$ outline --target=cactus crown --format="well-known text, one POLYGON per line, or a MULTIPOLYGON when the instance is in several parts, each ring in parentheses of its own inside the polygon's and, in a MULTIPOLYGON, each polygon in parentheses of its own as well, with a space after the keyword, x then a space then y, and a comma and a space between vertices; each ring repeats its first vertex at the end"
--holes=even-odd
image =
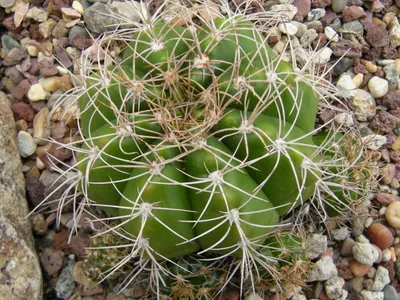
POLYGON ((320 220, 347 209, 351 200, 360 199, 366 187, 359 184, 369 176, 365 171, 352 171, 364 153, 358 138, 352 133, 341 135, 334 121, 315 126, 318 110, 335 109, 331 102, 339 101, 338 93, 325 77, 328 71, 314 65, 313 57, 303 65, 297 65, 294 57, 275 53, 266 42, 269 28, 285 18, 285 12, 264 12, 248 15, 239 10, 232 11, 226 2, 221 2, 225 14, 211 5, 188 7, 174 0, 175 9, 168 8, 172 1, 166 1, 151 18, 146 17, 133 29, 121 29, 105 35, 95 42, 106 55, 104 62, 83 69, 84 84, 76 89, 82 147, 66 145, 78 153, 76 164, 66 172, 76 171, 74 200, 83 195, 84 200, 76 201, 77 214, 91 206, 101 207, 107 214, 100 222, 119 221, 105 232, 114 232, 128 241, 124 246, 130 248, 129 255, 121 258, 121 262, 136 261, 127 285, 143 271, 149 272, 156 291, 166 286, 166 276, 175 283, 191 281, 190 272, 179 257, 196 253, 206 261, 229 261, 230 265, 225 286, 237 272, 242 280, 240 285, 243 289, 249 281, 252 290, 265 273, 280 281, 277 264, 292 261, 293 257, 275 254, 291 244, 287 239, 271 240, 282 228, 297 226, 296 232, 302 231, 297 214, 289 215, 309 199, 320 213, 320 220), (107 51, 116 45, 124 50, 114 59, 107 51), (181 274, 167 265, 181 269, 185 275, 182 280, 181 274), (279 222, 280 217, 285 215, 287 222, 279 222))

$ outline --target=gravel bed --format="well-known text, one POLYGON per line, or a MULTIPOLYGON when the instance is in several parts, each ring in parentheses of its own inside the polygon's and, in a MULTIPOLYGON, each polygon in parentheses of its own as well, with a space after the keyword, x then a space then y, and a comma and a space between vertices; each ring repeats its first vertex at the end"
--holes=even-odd
MULTIPOLYGON (((351 126, 358 127, 371 152, 371 158, 379 167, 379 184, 370 199, 355 209, 352 218, 338 217, 309 233, 308 242, 314 246, 308 257, 312 262, 306 282, 308 288, 295 290, 290 296, 294 299, 400 299, 400 195, 400 84, 400 0, 291 0, 261 1, 253 0, 253 10, 257 11, 260 5, 270 8, 283 5, 291 19, 270 30, 269 45, 280 54, 290 36, 298 62, 305 62, 313 51, 321 50, 318 55, 319 62, 332 67, 331 75, 335 85, 347 95, 346 103, 355 114, 350 118, 342 118, 351 126)), ((60 163, 71 164, 74 158, 71 151, 59 147, 59 144, 80 140, 76 121, 73 117, 76 107, 60 108, 50 115, 61 94, 74 87, 69 72, 75 73, 79 71, 78 59, 83 51, 93 58, 98 50, 92 39, 116 24, 116 20, 105 14, 118 13, 131 20, 138 20, 137 9, 148 9, 151 14, 162 1, 154 1, 150 7, 124 2, 85 0, 33 0, 28 2, 20 0, 0 0, 0 30, 1 34, 0 57, 0 88, 7 96, 16 122, 18 151, 21 157, 29 208, 33 209, 46 197, 56 200, 66 190, 58 188, 56 169, 60 167, 60 163)), ((118 282, 98 284, 88 290, 82 267, 90 237, 96 232, 90 214, 83 217, 78 234, 69 239, 72 213, 64 210, 57 227, 56 214, 48 212, 58 206, 54 201, 46 210, 36 212, 29 217, 43 274, 43 299, 144 299, 145 288, 137 283, 117 294, 118 282)), ((232 289, 222 295, 222 299, 239 299, 239 291, 232 289)), ((320 117, 324 123, 335 117, 334 112, 326 111, 320 117)), ((251 295, 246 299, 263 299, 257 295, 251 295)), ((232 4, 240 5, 241 0, 233 0, 232 4)), ((0 292, 4 275, 0 275, 0 292)), ((275 294, 268 299, 280 299, 275 294)))

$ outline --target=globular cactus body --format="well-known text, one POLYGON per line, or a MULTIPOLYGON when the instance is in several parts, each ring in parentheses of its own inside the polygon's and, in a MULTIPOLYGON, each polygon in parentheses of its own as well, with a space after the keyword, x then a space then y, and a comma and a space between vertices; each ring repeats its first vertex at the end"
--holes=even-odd
POLYGON ((229 14, 208 20, 198 16, 201 26, 191 20, 179 25, 163 18, 162 14, 149 20, 131 32, 114 33, 108 41, 124 43, 125 47, 120 59, 114 65, 95 70, 88 76, 78 102, 80 110, 80 126, 84 144, 78 156, 77 168, 81 173, 80 190, 89 199, 109 214, 110 218, 120 220, 119 228, 124 228, 132 249, 131 255, 142 263, 150 262, 157 267, 161 267, 161 262, 195 253, 206 256, 212 254, 214 259, 233 257, 239 261, 242 276, 253 278, 255 266, 270 270, 276 264, 275 253, 270 260, 267 254, 274 243, 266 237, 279 227, 279 219, 312 197, 320 200, 325 193, 332 199, 329 203, 333 208, 347 206, 346 194, 339 189, 332 192, 329 187, 338 185, 331 175, 334 171, 346 180, 349 176, 339 160, 327 165, 324 161, 338 156, 330 134, 312 139, 321 128, 315 129, 315 121, 321 100, 327 102, 329 90, 305 69, 301 69, 277 56, 267 44, 264 31, 243 14, 229 14))

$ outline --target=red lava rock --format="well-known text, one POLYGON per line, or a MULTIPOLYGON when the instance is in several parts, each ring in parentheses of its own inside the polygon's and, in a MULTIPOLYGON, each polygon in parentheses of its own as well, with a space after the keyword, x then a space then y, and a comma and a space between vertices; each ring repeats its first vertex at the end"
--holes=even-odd
POLYGON ((312 42, 312 47, 314 50, 318 50, 323 48, 328 42, 328 39, 325 33, 320 33, 318 36, 318 38, 312 42))
POLYGON ((347 6, 343 9, 342 14, 342 21, 345 22, 349 22, 358 19, 366 17, 367 15, 363 9, 361 7, 352 5, 353 6, 347 6))
POLYGON ((64 263, 64 254, 62 251, 53 249, 54 248, 45 248, 41 256, 40 257, 40 261, 43 268, 49 276, 53 276, 55 274, 63 267, 64 263))
POLYGON ((85 249, 88 244, 89 240, 89 236, 85 234, 80 234, 82 235, 74 235, 71 239, 70 243, 67 246, 70 252, 78 257, 83 257, 85 254, 85 249))
POLYGON ((86 233, 91 233, 95 230, 101 230, 103 227, 101 222, 96 221, 96 217, 84 211, 79 219, 79 224, 86 233))
POLYGON ((400 108, 400 90, 393 90, 395 91, 390 91, 382 98, 383 100, 383 105, 387 107, 391 110, 394 110, 400 108))
POLYGON ((384 111, 379 111, 376 115, 372 121, 371 126, 371 128, 375 130, 376 132, 385 134, 389 133, 398 126, 396 126, 397 122, 397 118, 389 113, 384 111))
POLYGON ((324 8, 330 5, 331 5, 332 1, 333 0, 312 0, 311 3, 312 7, 315 8, 324 8))
POLYGON ((373 25, 366 30, 366 35, 365 39, 371 46, 376 48, 385 47, 389 45, 389 35, 386 29, 382 26, 377 25, 373 25))
POLYGON ((44 60, 40 62, 39 61, 40 73, 43 77, 50 77, 58 74, 58 70, 56 66, 48 61, 46 60, 44 60))
POLYGON ((14 17, 13 16, 9 16, 11 17, 6 18, 2 23, 6 28, 8 31, 15 31, 17 30, 17 26, 16 28, 14 21, 14 17))
POLYGON ((340 254, 343 256, 350 256, 354 253, 352 253, 352 249, 355 243, 354 239, 348 238, 343 242, 341 249, 340 250, 340 254))
POLYGON ((24 102, 16 102, 18 103, 13 103, 11 107, 14 114, 16 118, 16 120, 22 119, 26 121, 27 122, 32 122, 34 118, 34 111, 31 105, 28 104, 24 102))
POLYGON ((382 204, 386 206, 393 202, 398 201, 400 201, 400 197, 392 194, 382 193, 379 193, 375 194, 375 199, 381 203, 382 204))
POLYGON ((38 75, 40 71, 40 66, 38 60, 35 58, 31 58, 30 63, 31 61, 31 68, 29 69, 29 73, 33 75, 38 75))
POLYGON ((333 55, 339 57, 343 56, 355 58, 361 58, 362 56, 362 52, 363 46, 359 43, 355 41, 352 41, 344 39, 340 41, 335 43, 331 43, 330 46, 333 51, 333 55))
POLYGON ((29 90, 31 85, 29 81, 30 80, 24 79, 16 86, 12 88, 11 93, 13 97, 17 100, 23 100, 24 98, 27 94, 29 90))
POLYGON ((349 268, 351 272, 352 272, 355 277, 362 277, 364 276, 370 271, 371 267, 371 266, 359 263, 358 261, 354 260, 350 263, 349 268))
POLYGON ((337 14, 330 9, 326 9, 326 13, 324 17, 323 17, 321 21, 322 21, 323 25, 326 26, 332 23, 338 16, 337 14))
POLYGON ((379 223, 375 223, 368 227, 367 234, 369 241, 379 247, 381 249, 385 249, 391 247, 394 239, 392 234, 388 228, 384 225, 379 223))
POLYGON ((311 9, 311 0, 294 0, 292 4, 293 5, 297 8, 298 11, 297 14, 298 15, 304 18, 305 16, 306 18, 311 9))
POLYGON ((27 197, 33 206, 36 206, 40 204, 44 198, 44 187, 42 183, 41 183, 39 179, 40 177, 40 173, 36 166, 33 166, 29 172, 25 174, 25 177, 27 197))
POLYGON ((53 245, 54 249, 59 250, 65 250, 68 246, 68 242, 69 234, 68 230, 64 229, 60 232, 56 233, 53 240, 53 245))

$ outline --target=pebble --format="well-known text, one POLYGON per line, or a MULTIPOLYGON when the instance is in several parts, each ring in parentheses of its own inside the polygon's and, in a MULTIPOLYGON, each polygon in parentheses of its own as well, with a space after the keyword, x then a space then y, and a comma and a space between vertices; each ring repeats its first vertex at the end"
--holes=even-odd
POLYGON ((4 8, 8 8, 12 7, 15 3, 17 1, 13 0, 0 0, 0 6, 4 8))
POLYGON ((5 53, 9 53, 13 48, 20 48, 21 46, 18 41, 17 41, 12 37, 8 35, 5 34, 1 36, 1 42, 3 49, 5 53))
POLYGON ((388 205, 392 203, 392 202, 399 201, 400 203, 400 197, 392 194, 384 193, 379 193, 375 194, 375 199, 380 202, 380 203, 384 205, 388 205))
POLYGON ((45 218, 43 214, 37 213, 39 214, 33 214, 30 218, 33 230, 34 230, 37 235, 42 235, 46 234, 48 227, 47 229, 47 224, 45 218))
POLYGON ((303 48, 308 48, 311 43, 317 39, 319 35, 315 29, 307 29, 304 33, 300 38, 300 43, 303 48))
POLYGON ((371 243, 372 243, 378 246, 379 248, 384 249, 389 248, 393 243, 394 238, 392 234, 388 228, 382 224, 380 223, 375 223, 370 226, 369 226, 367 231, 367 235, 371 243))
POLYGON ((332 259, 332 257, 328 256, 322 256, 316 263, 311 266, 309 271, 308 274, 308 280, 311 281, 322 281, 327 280, 335 276, 337 276, 337 270, 335 265, 332 259))
POLYGON ((52 77, 42 78, 39 79, 39 82, 42 86, 45 91, 50 92, 55 92, 59 87, 59 77, 55 76, 52 77))
POLYGON ((272 5, 270 8, 270 12, 275 12, 281 14, 285 14, 283 15, 287 16, 291 21, 297 13, 297 9, 294 5, 288 4, 275 4, 277 5, 272 5))
POLYGON ((33 136, 35 141, 37 145, 46 145, 48 142, 47 138, 48 139, 51 133, 50 125, 49 110, 47 107, 45 107, 39 111, 36 115, 33 122, 33 136))
POLYGON ((370 271, 371 267, 371 266, 364 264, 362 264, 355 260, 354 260, 350 262, 349 268, 350 270, 355 277, 362 277, 366 275, 370 271))
POLYGON ((34 102, 35 101, 45 100, 47 95, 47 94, 43 87, 40 83, 36 83, 38 84, 31 85, 30 87, 27 95, 29 100, 34 102))
POLYGON ((397 84, 399 80, 399 76, 400 74, 397 66, 395 66, 397 65, 393 63, 391 64, 385 65, 383 68, 384 73, 385 71, 385 77, 389 84, 397 84))
POLYGON ((52 276, 57 273, 63 267, 64 261, 64 254, 62 251, 53 249, 54 248, 45 248, 41 256, 40 257, 40 261, 42 266, 46 273, 50 276, 52 276))
POLYGON ((384 300, 384 293, 382 292, 375 292, 366 290, 362 290, 360 293, 362 297, 363 300, 384 300))
POLYGON ((18 131, 17 144, 19 152, 22 157, 27 157, 35 153, 37 146, 34 140, 30 134, 28 132, 24 131, 20 131, 19 133, 18 131))
POLYGON ((53 19, 49 19, 39 24, 39 31, 41 35, 45 38, 46 38, 50 37, 52 32, 54 28, 57 24, 57 22, 53 19))
POLYGON ((318 234, 312 234, 307 236, 306 243, 306 244, 310 246, 306 249, 309 249, 307 253, 307 258, 312 259, 316 258, 321 254, 327 250, 327 237, 326 235, 318 234))
POLYGON ((255 293, 253 293, 249 295, 244 298, 244 300, 262 300, 265 298, 263 298, 259 295, 255 293))
POLYGON ((82 4, 78 1, 73 1, 72 6, 70 6, 82 15, 84 12, 84 8, 82 4))
POLYGON ((324 28, 324 32, 328 39, 329 40, 333 42, 338 42, 339 40, 339 35, 332 27, 328 26, 324 28))
POLYGON ((335 13, 339 13, 346 7, 348 0, 332 0, 331 8, 335 13))
POLYGON ((362 243, 356 242, 352 249, 354 258, 360 263, 372 266, 374 262, 376 262, 379 258, 379 253, 377 249, 372 245, 367 243, 362 243))
POLYGON ((337 299, 341 297, 343 293, 343 286, 345 282, 346 281, 342 278, 337 276, 334 276, 326 281, 324 284, 326 295, 331 299, 337 299))
POLYGON ((355 89, 356 87, 353 81, 351 76, 348 74, 342 74, 344 75, 340 76, 336 84, 336 86, 338 89, 342 89, 348 91, 355 89))
POLYGON ((344 241, 340 250, 340 255, 345 256, 351 256, 352 254, 352 249, 355 243, 355 241, 351 238, 346 238, 344 241))
POLYGON ((314 9, 313 9, 309 12, 307 17, 307 21, 316 21, 321 19, 325 17, 326 13, 326 10, 322 8, 316 8, 314 9))
POLYGON ((110 7, 105 4, 97 2, 91 6, 87 9, 85 11, 83 15, 85 24, 90 31, 96 33, 101 33, 110 31, 114 30, 118 27, 118 23, 122 21, 112 17, 115 13, 110 7))
POLYGON ((353 20, 355 21, 348 22, 343 24, 341 28, 342 29, 344 33, 344 37, 346 37, 350 34, 354 34, 358 36, 363 36, 364 34, 364 29, 362 24, 357 20, 353 20))
POLYGON ((374 98, 381 98, 387 94, 389 89, 389 85, 388 81, 379 77, 375 76, 368 81, 368 88, 371 94, 374 98))
POLYGON ((73 271, 75 263, 75 262, 70 260, 67 264, 63 269, 56 283, 55 289, 57 297, 65 300, 69 299, 72 295, 74 290, 75 284, 73 277, 73 271))
MULTIPOLYGON (((121 27, 124 28, 135 27, 135 22, 139 22, 143 19, 147 19, 149 15, 148 7, 145 3, 137 2, 126 1, 121 2, 117 1, 113 1, 110 5, 111 9, 121 16, 125 17, 125 20, 129 20, 129 22, 124 21, 121 27)), ((206 11, 213 9, 207 8, 203 12, 203 17, 205 17, 206 11)))
POLYGON ((372 291, 378 291, 376 292, 382 291, 385 286, 390 283, 389 272, 387 269, 381 266, 379 266, 376 271, 376 272, 373 284, 371 288, 372 291))
POLYGON ((387 139, 385 136, 377 134, 370 134, 361 138, 362 141, 364 146, 368 149, 374 150, 378 150, 384 145, 387 143, 387 139))
POLYGON ((26 18, 29 18, 41 23, 42 22, 46 21, 48 18, 48 12, 43 9, 41 9, 37 7, 31 7, 33 8, 29 9, 26 15, 26 18))
POLYGON ((396 229, 400 229, 400 202, 392 202, 387 208, 385 215, 387 221, 392 227, 396 229))
POLYGON ((279 28, 280 32, 289 36, 293 36, 296 35, 298 28, 296 25, 290 22, 286 23, 280 23, 278 26, 278 30, 279 28))
POLYGON ((349 100, 349 105, 354 111, 354 113, 358 121, 367 121, 371 119, 375 116, 376 112, 376 104, 375 100, 371 94, 364 90, 360 89, 356 89, 351 91, 351 96, 352 96, 349 100))
POLYGON ((342 241, 346 240, 349 236, 350 235, 348 227, 342 226, 344 227, 342 227, 338 229, 331 230, 330 233, 333 239, 338 241, 342 241))
POLYGON ((387 300, 398 300, 399 298, 399 297, 395 288, 391 285, 386 285, 383 290, 384 295, 384 299, 387 300))
POLYGON ((388 249, 383 249, 382 252, 382 260, 380 261, 385 262, 390 261, 392 257, 392 254, 390 250, 388 249))

